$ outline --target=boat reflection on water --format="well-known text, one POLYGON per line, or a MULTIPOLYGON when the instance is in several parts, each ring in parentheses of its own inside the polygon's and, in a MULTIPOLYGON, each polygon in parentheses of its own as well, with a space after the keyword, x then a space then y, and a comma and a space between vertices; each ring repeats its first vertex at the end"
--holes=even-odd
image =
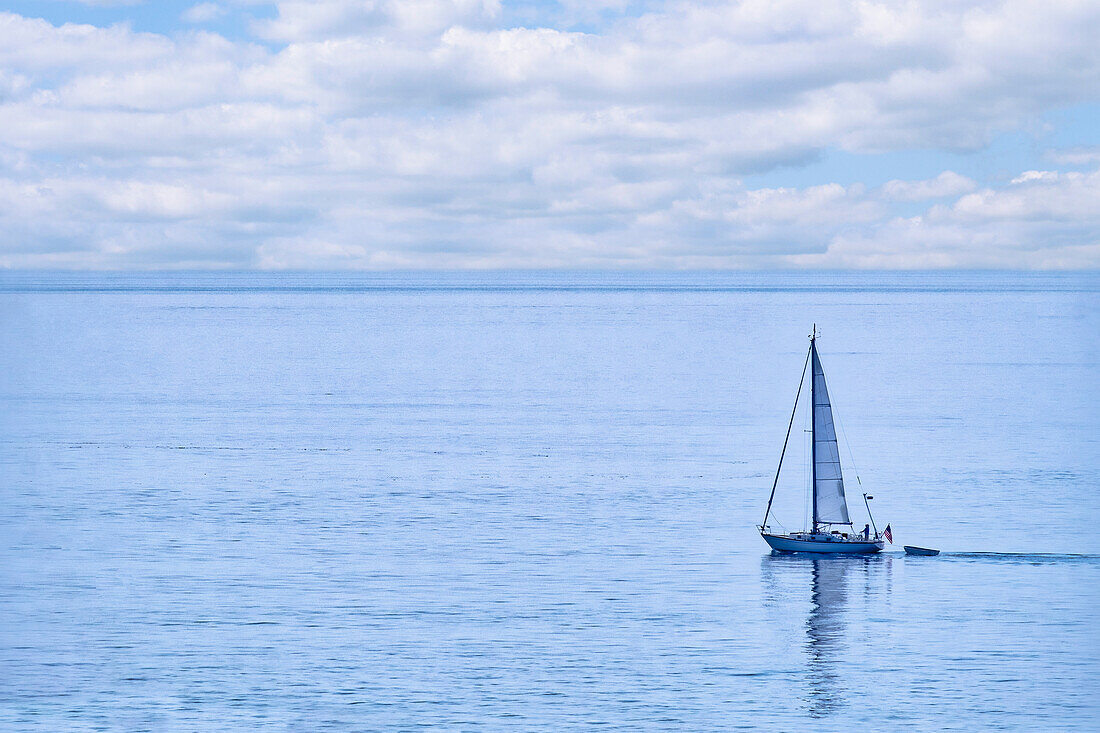
MULTIPOLYGON (((849 657, 847 612, 852 604, 869 610, 877 595, 873 589, 882 587, 873 579, 884 577, 889 586, 891 558, 887 556, 863 556, 841 555, 811 556, 773 553, 762 558, 762 576, 768 607, 787 616, 807 595, 807 585, 810 604, 804 627, 808 688, 806 699, 809 716, 816 718, 828 717, 838 712, 845 704, 845 691, 852 686, 845 683, 844 667, 858 662, 849 657)), ((779 625, 795 634, 797 626, 788 623, 779 625)))
POLYGON ((842 702, 841 692, 842 686, 837 684, 837 665, 845 650, 844 641, 845 622, 844 617, 847 591, 846 584, 851 565, 846 558, 811 558, 812 568, 811 595, 811 606, 806 625, 808 662, 810 683, 809 698, 810 712, 813 717, 825 716, 835 711, 842 702))

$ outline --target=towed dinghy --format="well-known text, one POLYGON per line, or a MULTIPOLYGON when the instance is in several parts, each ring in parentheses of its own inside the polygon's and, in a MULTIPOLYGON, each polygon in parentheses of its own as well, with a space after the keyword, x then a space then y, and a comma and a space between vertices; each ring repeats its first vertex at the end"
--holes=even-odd
POLYGON ((939 554, 941 550, 920 547, 916 546, 904 546, 905 552, 910 555, 925 556, 934 556, 939 554))

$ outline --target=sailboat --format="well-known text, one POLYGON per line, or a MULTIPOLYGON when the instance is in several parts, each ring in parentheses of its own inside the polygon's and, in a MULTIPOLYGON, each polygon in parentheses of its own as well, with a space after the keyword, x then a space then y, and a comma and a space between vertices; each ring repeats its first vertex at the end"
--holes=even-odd
MULTIPOLYGON (((868 528, 859 533, 853 532, 846 499, 837 439, 826 381, 816 346, 817 333, 816 324, 810 336, 810 343, 787 433, 763 522, 758 528, 763 538, 773 550, 781 552, 838 553, 871 554, 884 549, 884 538, 892 541, 889 525, 880 536, 876 526, 872 537, 868 528), (782 465, 806 375, 807 366, 811 371, 810 385, 812 412, 811 429, 812 473, 811 480, 812 502, 812 524, 809 530, 786 533, 773 532, 768 523, 782 465)), ((864 501, 873 527, 868 500, 874 498, 864 493, 864 501)))

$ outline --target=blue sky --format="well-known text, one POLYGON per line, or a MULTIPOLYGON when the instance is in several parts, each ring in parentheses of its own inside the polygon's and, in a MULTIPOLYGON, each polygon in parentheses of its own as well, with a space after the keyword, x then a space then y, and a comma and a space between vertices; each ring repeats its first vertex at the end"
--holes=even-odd
POLYGON ((0 259, 0 267, 92 269, 697 268, 954 268, 1091 269, 1100 266, 1100 10, 1096 3, 929 0, 925 2, 537 0, 211 0, 24 0, 0 3, 0 259))

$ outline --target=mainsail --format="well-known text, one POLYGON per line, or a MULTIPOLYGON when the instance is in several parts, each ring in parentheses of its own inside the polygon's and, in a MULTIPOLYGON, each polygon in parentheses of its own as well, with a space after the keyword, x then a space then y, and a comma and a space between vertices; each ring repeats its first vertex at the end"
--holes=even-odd
POLYGON ((846 504, 837 439, 825 378, 818 356, 815 343, 811 340, 812 373, 814 490, 813 519, 815 529, 818 523, 835 524, 851 524, 846 504))

